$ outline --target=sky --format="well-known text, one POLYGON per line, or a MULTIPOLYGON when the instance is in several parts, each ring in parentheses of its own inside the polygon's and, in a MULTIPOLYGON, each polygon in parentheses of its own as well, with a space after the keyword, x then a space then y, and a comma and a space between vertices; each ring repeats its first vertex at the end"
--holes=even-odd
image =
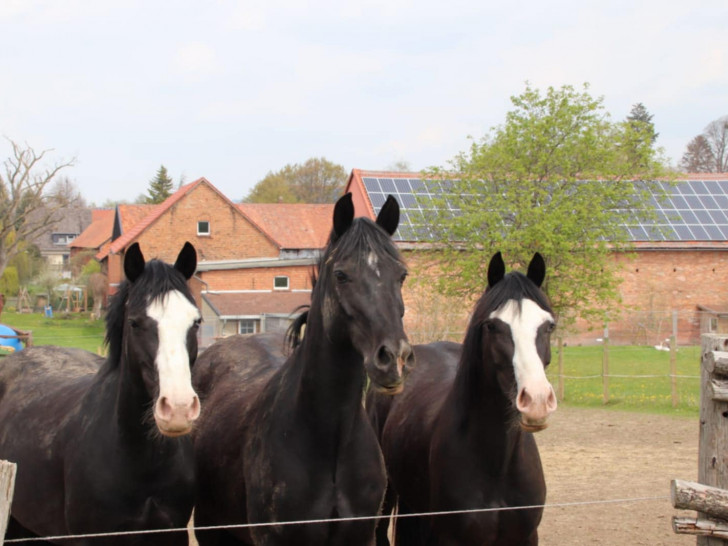
POLYGON ((76 165, 64 171, 88 202, 132 201, 145 192, 161 164, 175 180, 189 182, 204 176, 233 201, 241 200, 267 173, 320 156, 347 169, 386 170, 403 161, 414 170, 443 165, 499 124, 512 107, 510 97, 523 93, 527 83, 538 89, 588 83, 591 96, 601 97, 613 120, 623 120, 638 101, 652 114, 659 144, 677 165, 688 142, 713 120, 728 114, 728 2, 724 0, 615 0, 596 2, 573 0, 488 2, 481 0, 250 1, 72 0, 0 0, 0 159, 11 156, 9 140, 48 151, 49 164, 74 158, 76 165))

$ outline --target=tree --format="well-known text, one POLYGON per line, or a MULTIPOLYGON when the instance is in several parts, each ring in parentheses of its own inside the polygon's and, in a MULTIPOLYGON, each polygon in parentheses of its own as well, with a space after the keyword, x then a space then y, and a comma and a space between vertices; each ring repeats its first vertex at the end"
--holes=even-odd
POLYGON ((680 167, 688 172, 728 172, 728 116, 724 116, 713 121, 704 129, 702 134, 695 137, 689 142, 680 163, 680 167))
POLYGON ((702 134, 695 137, 688 143, 686 151, 681 160, 680 167, 686 171, 692 173, 709 172, 713 172, 714 162, 713 153, 710 145, 706 137, 702 134))
POLYGON ((649 215, 647 182, 667 174, 661 154, 644 135, 642 126, 637 128, 628 121, 615 123, 604 110, 603 99, 590 97, 586 83, 581 92, 568 85, 557 89, 549 87, 545 94, 527 85, 523 94, 511 98, 514 109, 507 113, 505 122, 451 161, 451 169, 433 168, 426 172, 430 184, 439 186, 434 203, 422 205, 432 211, 429 216, 433 236, 442 243, 444 264, 440 287, 446 294, 478 295, 487 284, 486 265, 494 251, 502 251, 505 259, 515 265, 526 266, 536 250, 545 256, 549 269, 546 288, 563 326, 578 316, 588 317, 608 310, 616 299, 619 280, 609 253, 630 248, 629 234, 624 225, 634 222, 634 211, 643 210, 649 215))
POLYGON ((150 204, 159 204, 166 200, 172 193, 173 185, 173 181, 163 164, 161 165, 157 172, 155 177, 149 182, 148 195, 146 202, 150 204))
POLYGON ((52 150, 37 152, 27 145, 21 146, 8 138, 12 148, 12 156, 4 161, 4 175, 0 174, 0 277, 10 260, 23 250, 31 239, 50 230, 58 218, 56 213, 68 204, 61 193, 51 194, 48 189, 62 170, 75 164, 73 159, 67 161, 61 160, 49 167, 44 166, 45 158, 52 150))
POLYGON ((264 179, 258 182, 245 198, 243 202, 254 203, 272 203, 276 202, 293 203, 332 203, 341 193, 347 181, 347 174, 343 166, 335 164, 323 158, 311 158, 302 165, 296 164, 288 164, 276 173, 269 172, 264 179))
POLYGON ((649 113, 643 103, 640 102, 633 105, 629 115, 627 117, 627 122, 631 125, 633 130, 638 133, 642 133, 650 142, 653 146, 659 135, 655 130, 653 120, 653 115, 649 113))

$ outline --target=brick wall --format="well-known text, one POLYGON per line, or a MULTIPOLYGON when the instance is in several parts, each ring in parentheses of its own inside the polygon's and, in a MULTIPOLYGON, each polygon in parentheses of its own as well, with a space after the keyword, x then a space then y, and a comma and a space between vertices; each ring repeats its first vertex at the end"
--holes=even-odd
POLYGON ((206 184, 199 184, 192 192, 174 205, 150 226, 139 235, 138 241, 145 257, 151 258, 156 257, 173 263, 186 240, 194 245, 198 254, 198 261, 210 261, 267 257, 276 257, 280 254, 278 247, 251 224, 247 220, 216 192, 206 184), (210 236, 197 235, 197 221, 206 221, 210 223, 210 236))
POLYGON ((199 272, 198 276, 209 286, 209 290, 274 290, 274 276, 289 276, 289 290, 311 290, 311 276, 312 266, 294 266, 292 267, 272 267, 249 269, 218 270, 199 272))
MULTIPOLYGON (((701 317, 696 306, 700 305, 723 310, 728 309, 728 248, 724 250, 644 250, 630 254, 615 254, 614 259, 621 268, 623 281, 619 289, 622 299, 621 314, 610 321, 610 338, 617 343, 638 343, 657 344, 670 335, 672 327, 672 311, 678 311, 678 343, 699 343, 701 317)), ((443 339, 462 340, 475 300, 464 301, 438 295, 431 279, 439 275, 439 268, 430 255, 414 251, 402 253, 411 272, 403 292, 406 307, 405 324, 415 341, 419 342, 443 339)), ((567 343, 576 344, 596 343, 603 334, 603 323, 588 323, 579 321, 575 332, 566 336, 567 343)))

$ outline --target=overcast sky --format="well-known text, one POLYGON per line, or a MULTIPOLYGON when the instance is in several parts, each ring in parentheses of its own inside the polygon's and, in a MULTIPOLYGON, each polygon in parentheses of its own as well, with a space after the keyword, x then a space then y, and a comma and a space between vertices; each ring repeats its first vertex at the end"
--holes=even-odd
MULTIPOLYGON (((161 163, 176 180, 205 177, 236 202, 270 171, 314 157, 324 157, 345 167, 380 171, 404 160, 414 169, 443 164, 468 146, 468 135, 480 137, 504 120, 512 96, 523 92, 526 80, 539 89, 590 83, 592 96, 601 96, 614 121, 626 118, 633 104, 641 101, 651 114, 666 154, 677 164, 689 140, 701 132, 709 122, 728 113, 728 0, 509 1, 457 0, 296 1, 0 0, 0 135, 39 149, 54 148, 53 159, 77 158, 76 166, 66 171, 88 201, 131 200, 145 191, 161 163)), ((9 157, 9 144, 0 141, 0 158, 9 157)))

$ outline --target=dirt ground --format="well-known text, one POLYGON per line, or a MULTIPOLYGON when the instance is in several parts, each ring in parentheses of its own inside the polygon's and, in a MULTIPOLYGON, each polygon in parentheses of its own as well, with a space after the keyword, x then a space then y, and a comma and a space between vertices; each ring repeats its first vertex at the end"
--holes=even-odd
POLYGON ((697 481, 699 424, 697 418, 693 419, 615 411, 561 408, 553 415, 550 427, 536 436, 544 467, 548 491, 546 504, 571 503, 652 497, 663 497, 662 499, 546 508, 539 531, 541 546, 596 545, 695 545, 695 537, 674 534, 671 525, 672 515, 695 515, 688 512, 679 512, 673 509, 669 500, 671 480, 676 478, 697 481))
MULTIPOLYGON (((671 525, 672 515, 695 515, 688 512, 678 512, 672 508, 669 498, 671 479, 697 480, 698 443, 699 427, 697 418, 693 419, 606 410, 577 409, 560 407, 553 416, 549 428, 536 435, 547 481, 547 505, 618 500, 622 502, 546 507, 539 531, 541 546, 568 546, 599 545, 620 546, 655 545, 674 546, 695 545, 695 537, 674 534, 671 525), (647 498, 662 497, 655 500, 628 501, 623 499, 647 498)), ((192 537, 190 544, 196 546, 196 541, 192 537)))

